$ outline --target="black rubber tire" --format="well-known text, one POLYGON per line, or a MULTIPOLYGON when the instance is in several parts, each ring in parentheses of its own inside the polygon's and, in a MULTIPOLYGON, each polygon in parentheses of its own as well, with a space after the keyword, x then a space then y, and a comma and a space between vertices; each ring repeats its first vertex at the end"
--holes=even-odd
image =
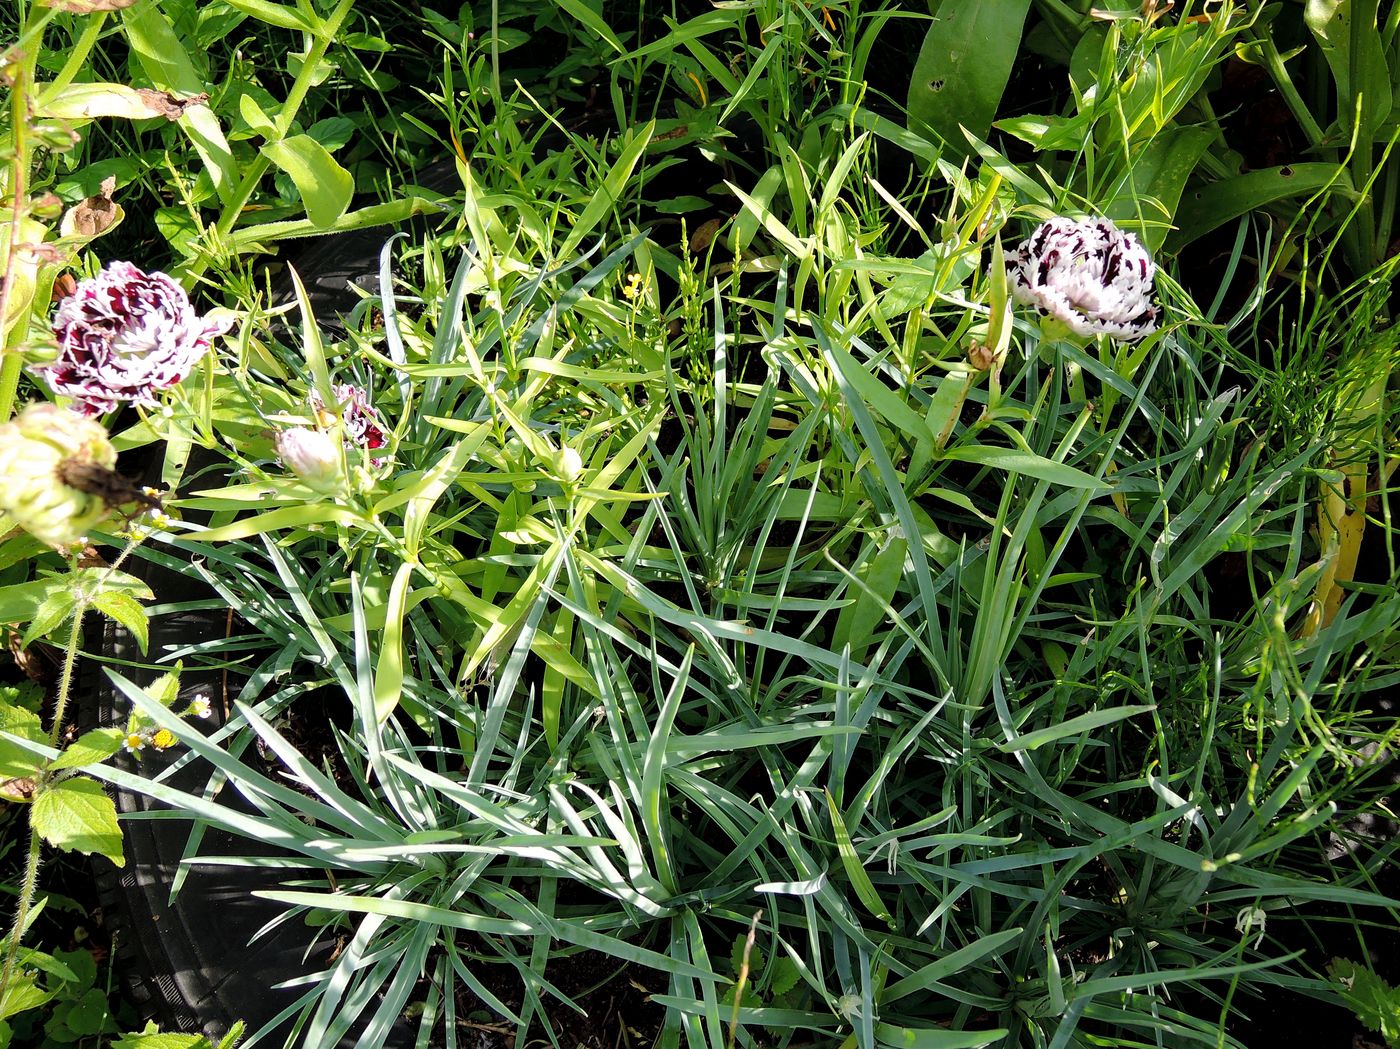
MULTIPOLYGON (((275 984, 328 967, 333 945, 310 928, 295 921, 283 922, 255 941, 253 937, 284 910, 280 904, 251 896, 256 889, 277 887, 285 876, 275 869, 193 867, 173 904, 168 893, 188 842, 189 823, 181 819, 123 819, 125 865, 122 869, 99 857, 92 863, 99 896, 129 997, 168 1031, 200 1032, 217 1042, 237 1019, 258 1033, 306 989, 273 990, 275 984)), ((393 231, 380 228, 322 237, 302 244, 292 260, 322 325, 333 329, 359 299, 349 284, 377 290, 380 250, 393 231)), ((149 659, 196 642, 224 636, 226 613, 195 611, 158 616, 149 623, 149 659)), ((80 680, 79 727, 126 726, 130 706, 94 661, 86 663, 80 680)), ((194 602, 210 595, 195 573, 175 571, 138 556, 126 569, 149 584, 160 603, 194 602)), ((105 619, 97 650, 137 684, 149 684, 160 672, 131 667, 144 661, 130 633, 105 619)), ((221 723, 225 683, 220 674, 189 668, 182 676, 182 700, 203 692, 213 699, 210 728, 221 723)), ((277 851, 264 843, 209 831, 200 846, 200 855, 273 855, 277 851)), ((116 766, 153 777, 176 760, 179 749, 161 754, 147 748, 140 761, 125 752, 113 760, 116 766)), ((119 813, 130 816, 164 808, 137 791, 110 790, 119 813)), ((170 781, 180 789, 198 793, 207 784, 208 768, 192 762, 170 781)), ((438 164, 423 173, 423 185, 448 191, 456 175, 452 164, 438 164)), ((402 1021, 384 1044, 389 1049, 412 1044, 414 1029, 402 1021)), ((290 1020, 263 1035, 262 1045, 277 1046, 286 1041, 290 1020)), ((283 274, 275 289, 278 302, 293 301, 291 279, 283 274)), ((226 787, 216 800, 234 806, 243 799, 226 787)), ((340 1043, 348 1049, 358 1040, 354 1030, 340 1043)))

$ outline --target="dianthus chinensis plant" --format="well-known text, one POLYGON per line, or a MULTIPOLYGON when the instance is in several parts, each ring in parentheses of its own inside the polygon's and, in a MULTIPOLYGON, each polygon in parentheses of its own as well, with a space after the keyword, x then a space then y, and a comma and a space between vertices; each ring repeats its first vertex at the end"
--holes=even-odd
MULTIPOLYGON (((1280 319, 1289 359, 1269 368, 1249 354, 1276 303, 1262 278, 1247 309, 1200 308, 1154 261, 1191 167, 1161 165, 1150 194, 1133 188, 1232 34, 1254 23, 1228 5, 1200 22, 1124 13, 1083 46, 1107 63, 1191 72, 1177 92, 1103 74, 1091 112, 1150 116, 1080 140, 1085 151, 1062 166, 1020 167, 976 134, 954 141, 935 100, 910 98, 923 125, 899 126, 863 98, 864 63, 886 15, 779 5, 711 13, 629 46, 590 7, 564 5, 613 60, 620 132, 600 143, 577 137, 542 161, 522 128, 531 100, 500 95, 499 54, 462 56, 466 89, 437 99, 455 125, 490 123, 475 156, 460 155, 461 217, 412 250, 385 246, 377 296, 332 340, 303 292, 297 326, 279 335, 252 308, 197 382, 174 385, 144 427, 174 444, 203 446, 218 460, 167 504, 182 516, 136 555, 195 566, 244 631, 185 656, 255 650, 218 731, 193 735, 155 691, 112 676, 151 733, 170 732, 253 810, 103 765, 93 775, 168 803, 183 819, 284 847, 285 886, 262 893, 346 942, 290 1009, 293 1045, 380 1044, 408 1011, 421 1045, 463 1045, 464 1010, 484 1008, 517 1037, 568 1045, 571 1002, 549 968, 589 951, 648 988, 664 1045, 846 1044, 940 1046, 1241 1045, 1239 1019, 1269 994, 1328 995, 1286 935, 1313 906, 1385 907, 1372 885, 1390 846, 1347 841, 1341 818, 1371 804, 1363 745, 1385 739, 1365 713, 1369 695, 1393 682, 1394 588, 1339 585, 1324 623, 1314 611, 1337 551, 1310 531, 1343 442, 1386 464, 1387 415, 1354 412, 1345 392, 1387 355, 1389 265, 1280 319), (719 145, 731 117, 765 129, 757 148, 726 171, 731 218, 707 230, 643 228, 639 220, 677 140, 719 145), (308 758, 280 727, 307 693, 329 688, 346 702, 330 767, 308 758), (653 77, 687 101, 678 116, 626 110, 622 86, 653 77), (776 24, 732 69, 714 48, 776 24), (458 110, 459 98, 491 100, 491 113, 458 110), (245 758, 252 735, 277 768, 245 758)), ((925 41, 920 67, 956 61, 964 28, 948 18, 925 41)), ((186 863, 241 867, 247 856, 203 854, 197 832, 186 863)), ((20 749, 55 760, 42 739, 20 749)))

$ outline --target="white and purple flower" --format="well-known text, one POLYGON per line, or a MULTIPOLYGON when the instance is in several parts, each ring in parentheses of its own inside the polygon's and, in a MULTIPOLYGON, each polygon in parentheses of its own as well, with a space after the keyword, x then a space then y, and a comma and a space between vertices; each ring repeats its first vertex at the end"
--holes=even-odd
POLYGON ((208 350, 214 337, 229 329, 231 319, 200 318, 182 287, 163 272, 146 273, 129 262, 115 261, 96 276, 79 282, 74 291, 60 302, 52 322, 58 349, 57 358, 32 369, 56 394, 72 398, 74 410, 88 416, 104 414, 124 404, 158 407, 157 394, 183 380, 208 350))
POLYGON ((1078 336, 1091 337, 1103 334, 1123 341, 1139 340, 1155 330, 1161 311, 1152 301, 1155 265, 1134 234, 1122 232, 1108 219, 1074 220, 1057 216, 1042 224, 1006 258, 1013 296, 1018 303, 1035 306, 1042 316, 1052 317, 1078 336))
MULTIPOLYGON (((338 384, 331 387, 337 403, 334 411, 329 410, 317 390, 313 387, 309 396, 310 404, 319 423, 328 428, 333 426, 336 413, 340 416, 346 437, 355 444, 369 451, 374 451, 384 447, 387 443, 386 435, 365 391, 360 387, 350 384, 338 384)), ((373 458, 370 465, 378 467, 384 462, 384 458, 373 458)))

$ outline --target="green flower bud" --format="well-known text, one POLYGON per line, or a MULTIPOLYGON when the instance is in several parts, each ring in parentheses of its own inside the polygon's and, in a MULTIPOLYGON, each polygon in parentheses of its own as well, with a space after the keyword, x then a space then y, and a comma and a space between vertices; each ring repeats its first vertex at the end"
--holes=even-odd
POLYGON ((49 404, 36 404, 25 409, 19 416, 0 427, 0 509, 39 540, 55 545, 72 544, 106 516, 109 509, 93 479, 112 472, 117 456, 102 425, 70 410, 49 404))
POLYGON ((277 452, 284 465, 300 480, 315 491, 327 495, 342 494, 346 486, 340 443, 325 431, 303 427, 297 427, 280 432, 276 439, 277 452))

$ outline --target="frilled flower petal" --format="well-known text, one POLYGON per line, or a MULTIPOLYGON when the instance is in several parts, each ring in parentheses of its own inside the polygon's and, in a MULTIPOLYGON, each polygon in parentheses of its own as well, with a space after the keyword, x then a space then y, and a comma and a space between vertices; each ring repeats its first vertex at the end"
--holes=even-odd
MULTIPOLYGON (((379 419, 364 390, 352 384, 340 384, 332 386, 332 392, 337 401, 336 410, 340 416, 346 437, 355 444, 369 451, 374 451, 384 447, 387 442, 385 432, 379 424, 379 419)), ((326 427, 333 426, 335 413, 328 410, 317 390, 313 388, 310 393, 309 400, 318 421, 326 427)), ((373 458, 371 464, 377 467, 383 463, 383 458, 373 458)))
POLYGON ((183 288, 163 272, 146 273, 127 261, 111 262, 99 275, 79 282, 74 292, 60 302, 52 322, 58 349, 56 359, 32 369, 56 394, 73 398, 75 410, 89 416, 110 412, 123 404, 157 407, 157 393, 181 382, 210 347, 213 338, 227 330, 231 320, 202 318, 194 311, 183 288))
POLYGON ((1126 342, 1141 339, 1155 330, 1161 312, 1152 300, 1155 264, 1133 234, 1120 231, 1110 220, 1054 218, 1044 223, 1006 259, 1014 299, 1021 304, 1034 305, 1042 315, 1054 317, 1079 336, 1092 337, 1103 333, 1126 342))

